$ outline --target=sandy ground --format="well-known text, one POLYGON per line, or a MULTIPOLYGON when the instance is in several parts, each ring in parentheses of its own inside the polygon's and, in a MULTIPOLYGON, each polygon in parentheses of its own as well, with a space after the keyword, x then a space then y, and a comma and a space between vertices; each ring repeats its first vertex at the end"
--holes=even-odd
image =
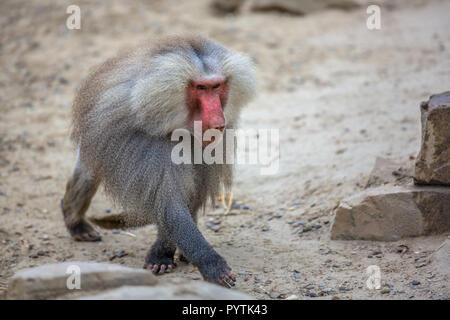
MULTIPOLYGON (((407 239, 395 242, 331 241, 329 235, 333 218, 332 211, 339 199, 363 189, 377 155, 408 163, 414 160, 420 145, 419 103, 433 94, 448 90, 450 82, 450 1, 398 1, 394 7, 382 8, 382 29, 374 32, 367 29, 365 7, 348 12, 331 10, 301 17, 277 13, 246 13, 237 16, 215 17, 208 11, 207 2, 169 1, 101 1, 96 4, 78 0, 82 13, 82 30, 68 30, 65 26, 67 1, 10 1, 0 3, 0 287, 7 288, 9 279, 17 270, 41 264, 69 260, 108 261, 141 268, 145 254, 155 239, 157 230, 152 226, 130 231, 135 237, 123 232, 102 231, 103 241, 99 243, 77 243, 71 239, 65 229, 59 207, 66 181, 73 167, 74 153, 69 137, 70 106, 76 88, 91 67, 120 50, 155 36, 189 30, 210 36, 236 50, 247 52, 257 61, 260 87, 258 98, 244 112, 241 125, 246 128, 280 128, 280 171, 274 176, 260 176, 258 166, 239 166, 233 192, 235 199, 242 207, 225 216, 223 207, 209 208, 198 224, 206 238, 226 259, 238 277, 236 289, 261 299, 282 298, 294 295, 299 299, 450 299, 449 280, 438 274, 428 262, 432 253, 448 235, 407 239), (380 266, 383 286, 391 290, 368 290, 366 268, 370 265, 380 266), (322 225, 320 229, 297 235, 295 222, 322 225), (217 232, 206 225, 213 219, 220 228, 217 232), (419 285, 410 285, 413 280, 420 281, 419 285)), ((119 211, 101 192, 95 197, 88 214, 98 216, 119 211)), ((200 273, 190 265, 181 263, 175 272, 164 277, 201 279, 200 273)))

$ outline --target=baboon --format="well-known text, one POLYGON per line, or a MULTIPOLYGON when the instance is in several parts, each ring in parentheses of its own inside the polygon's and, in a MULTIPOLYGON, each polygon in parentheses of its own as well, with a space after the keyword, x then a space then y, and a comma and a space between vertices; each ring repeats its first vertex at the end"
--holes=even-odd
POLYGON ((236 127, 240 111, 255 94, 255 68, 251 59, 243 54, 231 51, 214 41, 200 36, 190 35, 167 37, 141 46, 108 60, 92 71, 78 90, 72 108, 73 128, 71 137, 78 149, 74 171, 67 184, 65 195, 61 202, 65 225, 76 241, 100 241, 101 237, 84 217, 88 207, 100 184, 104 185, 105 191, 124 209, 123 222, 126 226, 139 226, 153 223, 157 225, 158 233, 157 239, 147 254, 144 267, 155 273, 171 272, 174 267, 174 253, 178 247, 180 258, 186 259, 198 268, 205 280, 228 287, 235 284, 235 278, 226 262, 207 242, 197 227, 197 213, 211 198, 212 202, 221 191, 229 189, 232 181, 232 164, 174 164, 171 160, 171 152, 175 142, 171 141, 171 134, 175 129, 184 128, 192 132, 194 121, 201 121, 203 131, 209 129, 227 130, 236 127))

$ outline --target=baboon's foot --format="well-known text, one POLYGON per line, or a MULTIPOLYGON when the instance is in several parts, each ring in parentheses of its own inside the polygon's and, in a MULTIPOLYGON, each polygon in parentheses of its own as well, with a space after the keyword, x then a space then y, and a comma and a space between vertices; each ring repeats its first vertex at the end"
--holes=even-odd
POLYGON ((101 235, 87 222, 83 219, 78 222, 67 227, 72 237, 77 241, 101 241, 101 235))
POLYGON ((144 269, 151 270, 153 274, 163 274, 166 272, 170 272, 177 266, 174 262, 174 251, 166 249, 162 247, 154 245, 149 251, 145 259, 144 269))
POLYGON ((236 280, 235 276, 231 272, 231 268, 227 264, 223 258, 219 256, 215 256, 210 262, 206 263, 201 266, 198 266, 199 270, 206 281, 212 282, 223 286, 229 288, 235 285, 236 280))

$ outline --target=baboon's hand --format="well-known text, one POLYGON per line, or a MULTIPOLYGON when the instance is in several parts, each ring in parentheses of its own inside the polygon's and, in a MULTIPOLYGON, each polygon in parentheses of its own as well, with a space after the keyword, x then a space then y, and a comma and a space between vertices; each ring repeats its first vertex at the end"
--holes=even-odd
POLYGON ((221 285, 225 287, 230 288, 235 285, 236 280, 235 276, 231 273, 231 269, 223 258, 218 255, 216 255, 207 262, 198 267, 201 273, 205 280, 214 283, 221 285))

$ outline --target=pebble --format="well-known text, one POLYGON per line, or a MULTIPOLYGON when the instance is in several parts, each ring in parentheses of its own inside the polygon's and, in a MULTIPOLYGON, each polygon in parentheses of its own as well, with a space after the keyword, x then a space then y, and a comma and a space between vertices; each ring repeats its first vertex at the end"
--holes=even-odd
POLYGON ((294 204, 298 206, 302 205, 301 204, 300 200, 299 200, 294 203, 294 204))
POLYGON ((306 288, 306 289, 311 290, 315 288, 314 285, 308 285, 306 288))
POLYGON ((350 289, 344 286, 340 286, 342 287, 339 287, 339 291, 350 291, 350 289))
POLYGON ((300 279, 301 277, 302 276, 298 273, 294 273, 294 278, 296 279, 300 279))
POLYGON ((245 270, 241 270, 240 272, 239 270, 239 275, 245 275, 246 273, 246 271, 245 270))
POLYGON ((111 213, 111 209, 107 208, 109 209, 105 209, 105 213, 111 213))
POLYGON ((340 268, 341 265, 339 264, 333 264, 332 267, 339 268, 340 268))
POLYGON ((232 205, 232 209, 239 209, 240 208, 240 204, 236 203, 232 205))
POLYGON ((320 229, 322 226, 319 224, 317 224, 314 226, 316 230, 320 229))
POLYGON ((385 294, 390 293, 390 289, 388 288, 383 288, 380 292, 382 293, 380 294, 385 294))
POLYGON ((262 230, 263 232, 271 230, 270 229, 270 227, 266 226, 262 228, 262 230))
POLYGON ((414 280, 410 283, 415 286, 420 285, 420 282, 416 280, 414 280))
POLYGON ((39 256, 43 256, 49 253, 49 251, 47 250, 39 250, 35 253, 39 256))
POLYGON ((6 196, 6 192, 0 190, 0 195, 2 196, 6 196))
POLYGON ((279 297, 280 295, 281 294, 275 291, 271 291, 273 292, 270 292, 269 296, 273 299, 275 299, 279 297))
POLYGON ((249 206, 245 205, 241 208, 245 210, 249 210, 251 208, 249 206))
POLYGON ((310 292, 309 295, 311 297, 317 297, 317 294, 314 292, 310 292))

